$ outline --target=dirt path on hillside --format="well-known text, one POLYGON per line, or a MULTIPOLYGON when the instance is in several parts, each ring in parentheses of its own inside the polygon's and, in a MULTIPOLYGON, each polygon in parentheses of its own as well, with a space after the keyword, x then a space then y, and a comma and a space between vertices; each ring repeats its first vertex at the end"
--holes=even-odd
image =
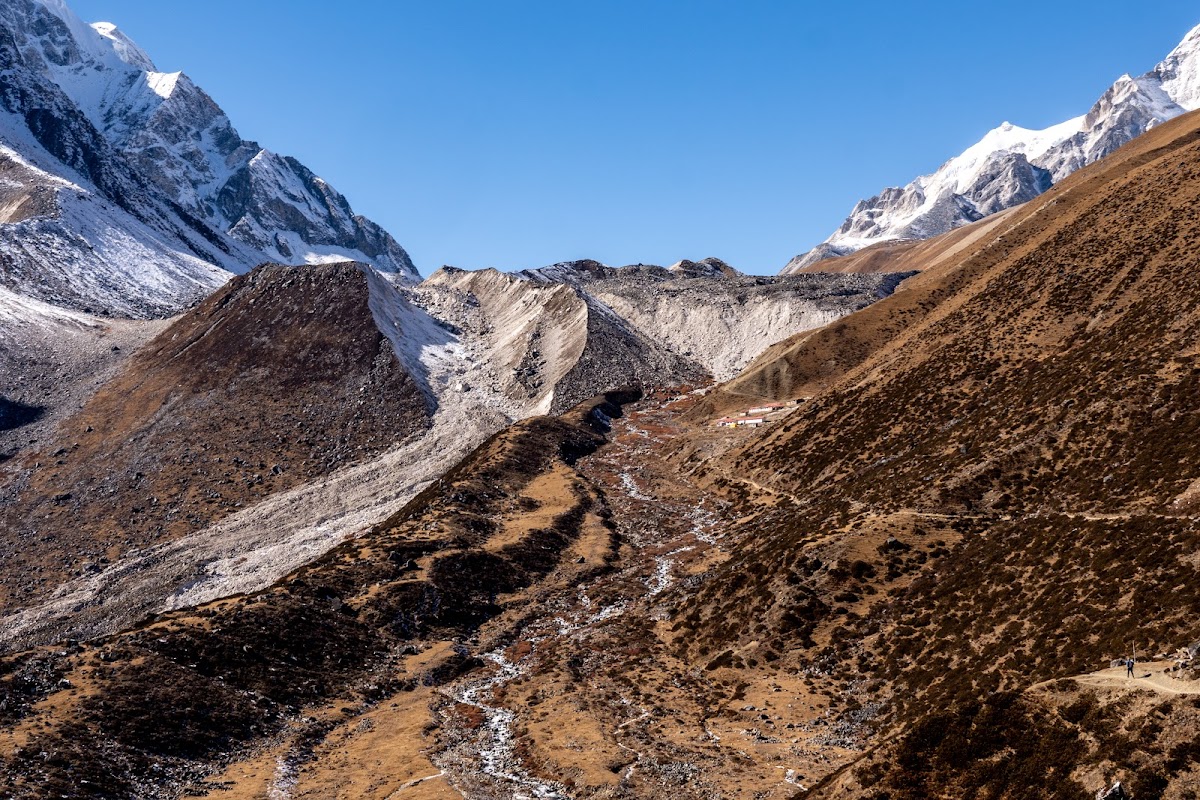
POLYGON ((1129 679, 1125 667, 1110 668, 1087 674, 1040 683, 1032 688, 1043 688, 1063 680, 1071 680, 1082 686, 1101 688, 1118 688, 1147 690, 1166 695, 1200 695, 1200 681, 1183 680, 1167 675, 1166 670, 1174 666, 1175 661, 1156 661, 1135 664, 1135 677, 1129 679))
MULTIPOLYGON (((905 508, 894 511, 886 512, 897 515, 909 515, 928 519, 945 521, 993 519, 995 515, 981 514, 953 513, 932 512, 909 508, 905 508)), ((811 499, 762 484, 752 479, 743 477, 728 477, 729 482, 751 487, 764 494, 787 499, 799 506, 807 504, 811 499)))
POLYGON ((769 487, 750 479, 742 477, 731 477, 731 482, 739 483, 769 495, 786 498, 799 506, 804 502, 799 496, 782 490, 769 487))

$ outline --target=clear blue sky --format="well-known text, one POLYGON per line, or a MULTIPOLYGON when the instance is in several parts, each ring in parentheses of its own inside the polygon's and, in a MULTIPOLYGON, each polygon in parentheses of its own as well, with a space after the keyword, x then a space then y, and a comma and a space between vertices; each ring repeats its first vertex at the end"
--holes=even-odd
POLYGON ((333 3, 315 0, 71 0, 87 21, 111 20, 142 45, 164 71, 184 70, 225 108, 243 136, 303 161, 348 196, 355 209, 388 227, 426 274, 439 266, 523 268, 589 256, 613 265, 718 256, 749 272, 772 273, 833 231, 858 199, 931 170, 1006 119, 1027 127, 1045 126, 1081 113, 1123 72, 1139 74, 1153 67, 1200 19, 1200 6, 1184 1, 1113 2, 768 2, 761 0, 605 0, 367 0, 333 3))

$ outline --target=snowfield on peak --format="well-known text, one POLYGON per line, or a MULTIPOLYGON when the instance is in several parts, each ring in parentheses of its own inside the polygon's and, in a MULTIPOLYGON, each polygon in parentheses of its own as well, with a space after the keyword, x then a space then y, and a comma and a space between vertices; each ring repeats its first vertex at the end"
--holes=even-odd
POLYGON ((928 175, 920 176, 905 186, 889 188, 874 197, 859 202, 838 230, 815 248, 792 259, 783 269, 783 274, 819 270, 819 262, 854 252, 882 242, 930 238, 1031 200, 1073 172, 1104 157, 1141 134, 1169 120, 1200 107, 1200 25, 1153 70, 1137 78, 1122 74, 1087 113, 1041 130, 1026 129, 1007 122, 987 133, 981 140, 928 175))
POLYGON ((113 42, 113 50, 122 61, 131 66, 148 71, 155 71, 155 66, 148 54, 129 38, 114 24, 107 22, 97 22, 90 25, 97 33, 113 42))
POLYGON ((148 316, 174 313, 234 275, 266 261, 291 265, 356 260, 415 284, 421 279, 405 250, 383 228, 354 212, 346 198, 300 163, 241 138, 221 108, 183 72, 161 72, 148 55, 112 23, 85 24, 62 0, 8 0, 0 6, 0 71, 6 91, 0 97, 0 173, 23 169, 25 198, 6 185, 7 205, 24 205, 27 213, 19 221, 0 215, 0 249, 16 261, 0 269, 0 284, 49 302, 121 315, 148 316), (67 208, 82 196, 105 212, 88 217, 88 231, 75 227, 81 219, 67 208), (27 244, 30 227, 57 231, 52 252, 27 244), (98 241, 124 243, 100 259, 88 248, 98 241), (44 175, 38 181, 21 165, 34 164, 44 175), (55 277, 47 286, 37 277, 44 272, 55 277))
MULTIPOLYGON (((208 294, 227 279, 231 273, 178 243, 169 233, 156 228, 153 220, 139 219, 94 190, 78 184, 87 182, 66 170, 56 175, 38 166, 53 159, 32 142, 24 142, 23 153, 10 146, 8 137, 0 136, 0 256, 6 266, 0 270, 0 283, 24 295, 61 306, 122 317, 161 317, 208 294)), ((0 111, 0 128, 9 116, 0 111)))
POLYGON ((1181 44, 1160 63, 1151 74, 1157 78, 1164 92, 1180 105, 1189 110, 1200 108, 1200 71, 1197 67, 1197 60, 1200 56, 1200 25, 1189 32, 1181 44))

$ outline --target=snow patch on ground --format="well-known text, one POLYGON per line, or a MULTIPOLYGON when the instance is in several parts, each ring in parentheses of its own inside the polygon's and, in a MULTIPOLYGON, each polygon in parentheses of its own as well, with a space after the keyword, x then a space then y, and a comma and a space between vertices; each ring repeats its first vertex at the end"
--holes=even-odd
POLYGON ((657 596, 667 590, 674 582, 673 569, 674 557, 693 550, 693 547, 686 546, 655 558, 655 570, 647 581, 647 587, 651 597, 657 596))
POLYGON ((101 331, 106 323, 100 318, 91 315, 62 308, 31 298, 16 294, 0 286, 0 342, 13 342, 19 329, 23 328, 44 335, 48 326, 78 330, 101 331))
POLYGON ((652 496, 644 494, 639 488, 632 474, 628 472, 623 472, 620 477, 622 484, 631 498, 641 501, 652 501, 656 499, 652 496))
POLYGON ((476 708, 483 714, 485 720, 477 753, 482 773, 511 786, 513 800, 531 800, 535 798, 550 800, 566 800, 565 787, 536 780, 520 769, 515 749, 514 725, 516 716, 513 711, 487 703, 496 688, 505 685, 522 676, 525 670, 507 659, 503 648, 482 655, 483 660, 491 663, 496 668, 489 676, 459 685, 446 692, 457 702, 476 708))

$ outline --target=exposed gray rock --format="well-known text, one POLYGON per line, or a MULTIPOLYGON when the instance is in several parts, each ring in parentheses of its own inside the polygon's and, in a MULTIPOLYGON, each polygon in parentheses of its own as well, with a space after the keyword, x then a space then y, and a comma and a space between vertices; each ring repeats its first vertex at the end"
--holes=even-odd
POLYGON ((728 379, 769 345, 802 331, 826 325, 891 293, 903 276, 805 275, 769 277, 745 275, 714 258, 701 262, 681 262, 669 269, 646 265, 611 268, 593 261, 569 262, 520 273, 523 278, 538 283, 559 283, 575 287, 597 315, 614 315, 655 343, 680 356, 720 380, 728 379))
POLYGON ((420 279, 405 251, 382 228, 354 213, 344 197, 294 159, 282 157, 240 137, 218 105, 184 74, 157 72, 149 57, 111 24, 85 25, 61 0, 8 0, 0 6, 0 171, 8 180, 0 181, 0 282, 21 293, 65 306, 116 315, 157 316, 180 310, 229 278, 267 260, 287 264, 355 260, 412 282, 420 279))

